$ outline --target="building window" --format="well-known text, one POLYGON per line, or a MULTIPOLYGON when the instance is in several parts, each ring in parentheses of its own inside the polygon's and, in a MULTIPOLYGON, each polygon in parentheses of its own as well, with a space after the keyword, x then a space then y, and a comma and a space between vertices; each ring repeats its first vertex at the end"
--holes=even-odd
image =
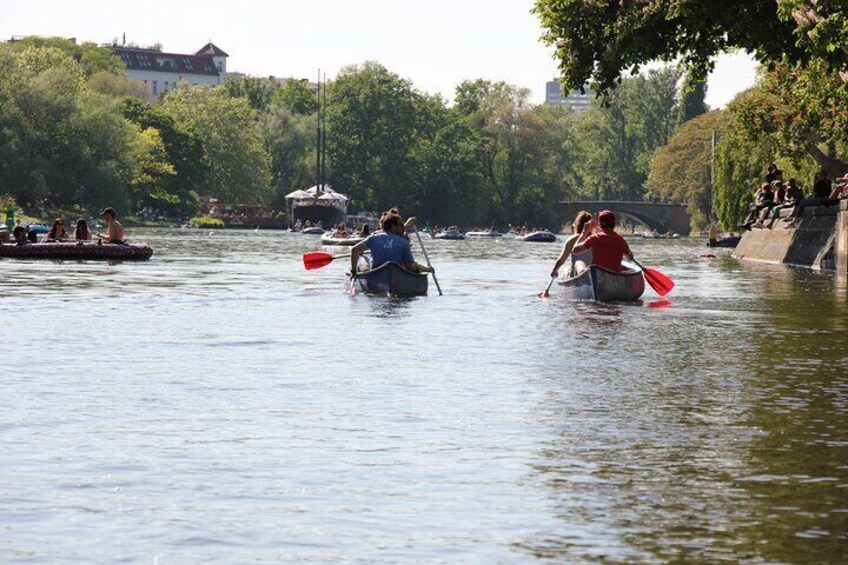
POLYGON ((154 80, 153 83, 153 94, 158 94, 158 81, 154 80))

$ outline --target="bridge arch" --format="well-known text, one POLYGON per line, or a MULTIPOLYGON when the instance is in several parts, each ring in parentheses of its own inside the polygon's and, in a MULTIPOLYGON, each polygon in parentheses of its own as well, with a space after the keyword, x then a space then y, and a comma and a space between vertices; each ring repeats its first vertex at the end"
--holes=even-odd
POLYGON ((602 210, 609 210, 618 215, 629 217, 660 233, 666 233, 670 231, 683 235, 687 235, 691 232, 690 223, 690 218, 685 205, 679 204, 656 203, 633 201, 562 201, 554 204, 554 208, 564 224, 570 224, 577 213, 583 209, 595 215, 602 210))

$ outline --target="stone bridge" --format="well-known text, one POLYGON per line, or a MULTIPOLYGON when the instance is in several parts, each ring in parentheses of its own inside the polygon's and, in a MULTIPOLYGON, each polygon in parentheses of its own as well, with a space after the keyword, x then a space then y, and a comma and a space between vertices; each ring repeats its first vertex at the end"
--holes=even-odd
POLYGON ((584 210, 594 214, 606 209, 611 211, 618 215, 625 216, 645 225, 650 229, 664 234, 670 231, 686 236, 690 234, 690 218, 685 205, 634 201, 571 201, 569 202, 556 202, 554 207, 565 225, 570 225, 578 212, 584 210))

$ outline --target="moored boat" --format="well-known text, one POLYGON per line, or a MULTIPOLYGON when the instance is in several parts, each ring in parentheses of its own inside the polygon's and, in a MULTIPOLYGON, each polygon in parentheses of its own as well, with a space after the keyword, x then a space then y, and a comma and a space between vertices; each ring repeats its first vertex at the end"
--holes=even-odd
POLYGON ((465 240, 465 233, 460 232, 443 231, 432 236, 434 239, 451 240, 465 240))
POLYGON ((119 260, 142 261, 147 260, 152 256, 153 250, 145 243, 131 244, 102 244, 91 242, 52 242, 23 245, 9 244, 0 244, 0 257, 8 258, 27 259, 104 260, 119 260))
POLYGON ((396 296, 421 296, 427 294, 428 286, 428 274, 414 273, 393 262, 387 262, 373 269, 357 273, 356 278, 359 289, 366 292, 396 296))
POLYGON ((327 232, 321 236, 321 244, 327 246, 352 246, 364 240, 364 238, 356 236, 352 236, 344 238, 340 237, 333 237, 333 233, 327 232))
POLYGON ((545 230, 538 231, 532 232, 522 237, 522 240, 526 242, 555 242, 557 239, 555 235, 549 231, 545 230))
POLYGON ((565 297, 583 300, 595 300, 604 302, 613 301, 634 301, 639 299, 644 292, 645 283, 642 271, 625 270, 619 273, 605 269, 596 265, 591 265, 579 274, 558 283, 565 297))
POLYGON ((741 239, 741 236, 729 236, 713 241, 707 241, 707 247, 733 248, 737 247, 741 239))

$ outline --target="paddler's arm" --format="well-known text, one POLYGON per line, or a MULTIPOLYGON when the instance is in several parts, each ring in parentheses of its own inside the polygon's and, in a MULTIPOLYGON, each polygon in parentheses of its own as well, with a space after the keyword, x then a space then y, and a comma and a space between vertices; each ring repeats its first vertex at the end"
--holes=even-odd
POLYGON ((351 266, 350 271, 352 273, 356 273, 357 265, 359 257, 364 253, 367 248, 366 241, 368 240, 363 240, 355 245, 351 248, 350 263, 351 266))
POLYGON ((575 246, 573 247, 572 252, 574 254, 578 254, 583 252, 590 248, 585 245, 586 239, 591 235, 594 227, 594 221, 590 219, 584 226, 583 232, 581 234, 575 246))
POLYGON ((562 251, 551 272, 551 277, 556 279, 559 275, 559 270, 572 252, 575 245, 579 238, 579 236, 569 238, 564 245, 562 251))

